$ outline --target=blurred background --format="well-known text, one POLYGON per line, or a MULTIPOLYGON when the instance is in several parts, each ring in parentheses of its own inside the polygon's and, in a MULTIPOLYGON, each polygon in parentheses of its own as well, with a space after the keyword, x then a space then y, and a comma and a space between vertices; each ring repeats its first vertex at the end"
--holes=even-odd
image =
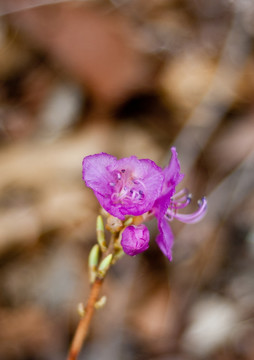
POLYGON ((254 4, 253 0, 149 0, 92 0, 88 1, 0 0, 0 254, 0 360, 64 360, 78 321, 77 304, 88 297, 87 255, 95 240, 95 222, 99 207, 94 195, 83 183, 81 162, 84 156, 104 151, 118 157, 134 156, 153 159, 159 166, 165 166, 170 158, 170 146, 176 145, 185 177, 184 184, 193 193, 193 203, 188 208, 189 213, 197 208, 197 201, 204 195, 208 197, 209 209, 206 218, 198 224, 184 226, 174 220, 172 227, 176 238, 172 264, 163 256, 153 241, 157 233, 157 223, 150 223, 152 238, 149 250, 137 257, 125 257, 112 269, 103 286, 103 293, 109 298, 106 306, 96 312, 89 336, 79 360, 254 360, 254 227, 254 176, 254 4))

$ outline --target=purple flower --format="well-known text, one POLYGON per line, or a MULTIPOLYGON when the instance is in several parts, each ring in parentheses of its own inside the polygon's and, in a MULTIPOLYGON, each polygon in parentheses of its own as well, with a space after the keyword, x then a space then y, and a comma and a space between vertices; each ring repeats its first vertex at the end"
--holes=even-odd
MULTIPOLYGON (((134 156, 118 160, 114 157, 105 153, 97 154, 85 157, 83 161, 83 178, 87 186, 93 189, 96 196, 102 207, 112 215, 124 221, 126 215, 138 216, 145 214, 143 218, 154 215, 158 221, 159 234, 156 239, 157 244, 163 253, 170 261, 172 258, 172 249, 174 238, 169 223, 174 218, 185 223, 194 223, 202 219, 206 212, 207 202, 204 197, 199 203, 199 209, 192 214, 179 214, 178 210, 185 208, 190 203, 191 197, 186 188, 176 193, 176 187, 182 180, 184 176, 180 171, 180 165, 176 150, 173 146, 171 149, 172 155, 169 165, 163 169, 159 167, 152 161, 148 159, 138 159, 134 156)), ((124 251, 129 255, 135 255, 147 249, 149 241, 149 233, 145 225, 132 226, 126 227, 122 234, 122 239, 121 243, 124 251)))
POLYGON ((114 157, 105 153, 101 153, 85 157, 83 161, 83 178, 87 186, 92 188, 101 206, 112 215, 124 221, 125 215, 132 215, 137 216, 148 212, 152 207, 155 201, 161 193, 164 177, 161 168, 157 166, 154 162, 148 159, 138 159, 134 156, 118 160, 114 157))
POLYGON ((149 232, 146 226, 142 224, 141 225, 135 226, 132 225, 125 228, 122 234, 121 244, 123 249, 125 253, 131 256, 133 256, 144 251, 148 249, 149 245, 149 232))

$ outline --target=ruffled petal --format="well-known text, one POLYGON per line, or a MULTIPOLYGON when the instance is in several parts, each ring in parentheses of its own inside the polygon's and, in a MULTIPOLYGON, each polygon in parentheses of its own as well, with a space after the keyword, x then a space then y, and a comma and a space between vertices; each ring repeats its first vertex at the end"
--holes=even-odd
POLYGON ((111 196, 104 196, 96 192, 94 192, 94 193, 98 200, 100 204, 107 212, 115 217, 119 218, 120 220, 124 220, 126 215, 121 212, 122 209, 120 205, 116 206, 117 205, 112 204, 111 196))
POLYGON ((171 147, 172 156, 169 165, 165 168, 163 169, 164 181, 162 191, 162 195, 158 197, 159 198, 155 201, 154 208, 154 212, 158 214, 163 217, 163 216, 166 212, 170 204, 172 196, 174 195, 176 186, 181 182, 184 176, 185 175, 180 173, 180 165, 175 147, 171 147))
POLYGON ((162 172, 162 169, 158 166, 152 161, 148 159, 141 159, 140 162, 143 174, 143 182, 145 186, 146 192, 146 211, 150 210, 155 201, 161 194, 162 189, 164 181, 164 176, 162 172))
POLYGON ((111 172, 107 170, 109 166, 113 166, 117 162, 116 158, 106 153, 100 153, 98 154, 88 156, 83 159, 83 179, 88 187, 92 188, 96 192, 104 196, 111 194, 112 191, 109 184, 113 179, 111 172))
POLYGON ((158 220, 158 225, 160 233, 159 234, 156 238, 156 241, 160 249, 165 256, 171 261, 172 259, 172 248, 174 241, 174 237, 170 227, 167 221, 164 217, 159 217, 158 220))
POLYGON ((163 217, 165 214, 170 204, 172 195, 174 194, 174 189, 172 188, 168 193, 164 194, 157 199, 154 204, 153 209, 155 216, 159 216, 163 217))
POLYGON ((163 173, 165 177, 163 191, 167 192, 171 187, 175 188, 183 179, 184 178, 184 174, 180 173, 180 163, 178 159, 178 155, 175 147, 171 147, 172 156, 169 165, 163 169, 163 173))
POLYGON ((124 252, 128 255, 133 256, 138 254, 148 249, 149 245, 149 232, 146 226, 142 224, 141 225, 135 226, 133 225, 126 227, 122 234, 121 244, 124 252))

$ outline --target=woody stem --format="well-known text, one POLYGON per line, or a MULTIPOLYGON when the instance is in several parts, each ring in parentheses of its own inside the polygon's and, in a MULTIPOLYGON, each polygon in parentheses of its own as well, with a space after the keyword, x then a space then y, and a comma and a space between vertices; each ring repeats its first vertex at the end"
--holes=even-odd
MULTIPOLYGON (((84 315, 81 319, 75 332, 74 337, 71 344, 67 360, 76 360, 80 352, 82 345, 85 340, 87 336, 90 325, 94 312, 95 308, 95 304, 98 298, 105 276, 103 278, 97 277, 92 285, 86 307, 85 307, 84 311, 84 315)), ((117 233, 113 233, 111 237, 107 251, 103 255, 102 260, 111 253, 114 254, 114 242, 118 235, 117 233)))
POLYGON ((95 307, 94 306, 98 298, 99 294, 103 281, 103 279, 98 279, 98 277, 92 285, 89 298, 87 304, 85 308, 85 314, 83 318, 81 318, 81 319, 76 330, 70 349, 67 360, 76 360, 80 352, 83 343, 86 338, 93 315, 95 307))

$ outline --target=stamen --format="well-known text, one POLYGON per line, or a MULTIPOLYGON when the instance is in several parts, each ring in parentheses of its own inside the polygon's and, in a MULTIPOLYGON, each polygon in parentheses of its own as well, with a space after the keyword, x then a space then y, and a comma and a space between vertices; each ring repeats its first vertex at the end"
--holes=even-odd
POLYGON ((118 195, 119 200, 121 200, 126 197, 128 190, 126 186, 125 187, 121 189, 120 193, 118 195))
POLYGON ((184 197, 180 199, 176 202, 173 202, 174 205, 175 203, 175 208, 178 209, 182 209, 189 205, 189 204, 191 201, 191 196, 186 196, 188 197, 184 197))
MULTIPOLYGON (((177 213, 173 216, 177 219, 182 222, 192 224, 197 222, 203 218, 206 213, 207 207, 207 202, 206 198, 204 198, 198 202, 199 206, 199 209, 195 212, 191 214, 179 214, 177 213)), ((167 214, 169 213, 170 214, 172 213, 170 209, 168 209, 167 214)))
POLYGON ((186 207, 190 203, 192 196, 186 188, 183 189, 176 193, 171 197, 171 201, 170 208, 177 209, 181 209, 186 207))
POLYGON ((143 191, 145 188, 143 182, 137 178, 130 177, 126 178, 126 175, 122 175, 128 170, 124 169, 114 171, 115 181, 110 182, 109 185, 114 188, 114 193, 110 196, 115 205, 120 204, 137 203, 143 201, 145 196, 143 191))
POLYGON ((136 191, 132 189, 130 191, 131 196, 131 200, 135 200, 134 199, 136 195, 136 191))
POLYGON ((190 194, 188 189, 187 188, 183 188, 185 189, 182 189, 174 194, 172 197, 173 200, 175 200, 179 197, 183 195, 184 195, 184 197, 188 196, 187 197, 190 195, 191 197, 191 194, 190 194))
POLYGON ((174 216, 173 212, 169 213, 168 211, 165 215, 165 218, 166 216, 167 220, 172 221, 174 217, 174 216))
POLYGON ((139 179, 135 178, 133 178, 132 181, 135 185, 141 185, 144 189, 145 187, 145 186, 143 182, 139 179))

